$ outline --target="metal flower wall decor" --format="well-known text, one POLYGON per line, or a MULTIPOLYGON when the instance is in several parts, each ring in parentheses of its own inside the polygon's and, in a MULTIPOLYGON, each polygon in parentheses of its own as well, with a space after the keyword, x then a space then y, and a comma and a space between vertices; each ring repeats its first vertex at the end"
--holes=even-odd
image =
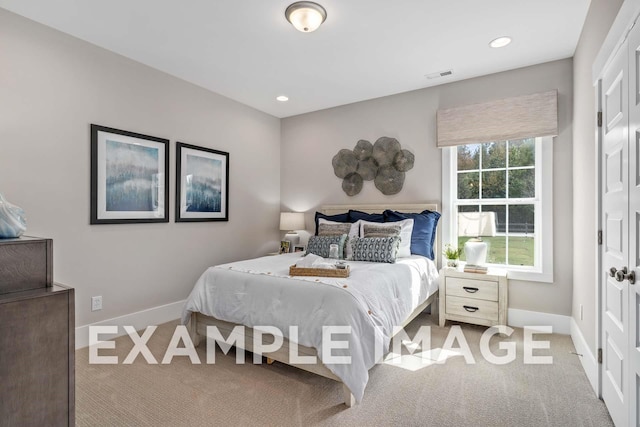
POLYGON ((388 137, 381 137, 373 144, 365 140, 359 140, 353 150, 345 149, 340 150, 332 159, 332 163, 335 175, 343 180, 342 185, 343 191, 350 196, 355 196, 362 190, 363 182, 373 180, 376 188, 386 195, 391 195, 399 193, 403 186, 406 172, 414 167, 414 156, 410 151, 403 149, 397 139, 388 137))

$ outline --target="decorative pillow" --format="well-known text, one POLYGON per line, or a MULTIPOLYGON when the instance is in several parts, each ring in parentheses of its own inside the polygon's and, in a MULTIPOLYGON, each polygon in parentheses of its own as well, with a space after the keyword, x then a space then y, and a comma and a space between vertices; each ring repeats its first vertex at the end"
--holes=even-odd
POLYGON ((356 261, 381 262, 388 263, 395 263, 398 252, 400 241, 399 235, 394 237, 382 237, 360 238, 355 238, 351 243, 353 250, 353 260, 356 261))
POLYGON ((328 259, 331 244, 338 244, 339 250, 339 258, 344 259, 344 245, 348 235, 344 234, 339 236, 311 236, 308 241, 306 255, 311 253, 328 259))
POLYGON ((435 259, 433 247, 434 248, 436 232, 438 221, 441 216, 438 212, 427 210, 420 213, 403 213, 390 210, 386 210, 384 214, 387 222, 391 222, 404 220, 410 218, 414 220, 413 231, 411 237, 411 253, 421 255, 433 260, 435 259))
POLYGON ((392 237, 399 236, 402 228, 400 224, 394 225, 379 224, 374 225, 366 223, 362 226, 363 230, 363 235, 361 236, 365 238, 370 237, 392 237))
POLYGON ((343 234, 349 234, 352 224, 348 223, 332 223, 322 219, 321 218, 318 227, 318 236, 339 236, 343 234))
POLYGON ((348 212, 340 214, 332 215, 326 215, 316 211, 315 216, 315 235, 319 235, 318 234, 319 219, 324 219, 335 222, 344 223, 349 223, 353 221, 350 221, 348 212))
POLYGON ((400 245, 397 257, 407 257, 411 256, 411 239, 413 227, 413 219, 405 219, 407 220, 398 221, 391 223, 374 223, 363 221, 361 221, 361 225, 360 236, 366 237, 364 229, 365 225, 380 227, 390 227, 395 230, 399 224, 401 228, 400 235, 400 245))
POLYGON ((354 222, 360 220, 379 223, 385 222, 384 213, 376 214, 371 214, 355 210, 349 210, 348 214, 349 216, 349 221, 354 222))
MULTIPOLYGON (((352 259, 352 249, 349 243, 353 238, 359 237, 360 229, 360 221, 356 221, 355 223, 349 224, 342 223, 329 221, 323 218, 319 218, 319 227, 321 227, 325 224, 330 225, 349 225, 350 229, 347 231, 348 235, 346 244, 345 245, 345 259, 350 260, 352 259)), ((321 233, 319 230, 319 235, 328 235, 321 233)))

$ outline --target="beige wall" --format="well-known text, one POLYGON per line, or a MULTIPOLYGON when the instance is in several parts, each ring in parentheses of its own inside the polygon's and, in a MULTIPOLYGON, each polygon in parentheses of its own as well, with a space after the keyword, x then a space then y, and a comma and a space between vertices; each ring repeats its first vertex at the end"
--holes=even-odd
POLYGON ((574 140, 573 175, 574 188, 573 199, 574 218, 573 227, 574 288, 573 293, 572 314, 594 355, 596 350, 596 331, 597 255, 596 228, 597 200, 596 195, 597 175, 593 172, 597 170, 595 132, 596 121, 595 110, 596 100, 592 77, 592 64, 623 2, 622 0, 592 0, 590 7, 574 57, 574 120, 573 124, 574 140), (580 319, 580 305, 583 306, 583 320, 580 319))
MULTIPOLYGON (((566 315, 571 313, 572 277, 572 160, 572 102, 573 98, 572 59, 553 62, 358 103, 288 118, 282 120, 281 173, 281 195, 283 208, 313 212, 320 204, 367 203, 405 203, 441 200, 441 152, 435 145, 435 115, 438 108, 455 106, 554 89, 559 90, 559 134, 554 143, 554 284, 517 281, 510 281, 509 307, 513 308, 566 315), (381 136, 394 137, 415 154, 416 161, 414 169, 407 173, 403 190, 395 196, 383 196, 371 182, 366 182, 361 193, 349 198, 341 189, 341 180, 334 176, 330 160, 341 148, 353 148, 359 139, 374 141, 381 136)), ((307 215, 308 229, 312 226, 312 214, 307 215)))
POLYGON ((27 210, 30 234, 55 238, 55 280, 75 286, 78 326, 184 299, 199 275, 210 264, 262 254, 275 248, 279 236, 275 226, 280 208, 311 211, 323 203, 393 203, 441 200, 441 155, 434 145, 436 109, 556 88, 560 89, 560 134, 554 145, 554 218, 555 284, 511 282, 510 307, 561 314, 573 314, 587 340, 595 348, 595 249, 592 233, 595 226, 595 156, 591 64, 622 0, 593 0, 573 63, 568 59, 279 120, 238 103, 0 9, 0 193, 27 210), (226 223, 89 226, 89 123, 95 123, 171 139, 171 216, 173 220, 175 140, 231 152, 230 222, 226 223), (340 190, 340 180, 332 175, 331 158, 341 148, 351 148, 359 138, 373 140, 382 135, 392 136, 416 154, 416 167, 408 173, 403 192, 393 197, 382 196, 369 181, 359 195, 350 199, 340 190), (90 296, 103 295, 104 310, 92 313, 89 309, 90 296), (584 305, 584 322, 578 318, 580 304, 584 305), (572 132, 577 149, 572 151, 572 132))
POLYGON ((24 208, 28 217, 28 234, 54 238, 54 275, 56 280, 76 287, 77 326, 185 299, 201 273, 210 265, 263 254, 276 248, 279 237, 277 228, 280 205, 280 120, 125 58, 0 9, 0 191, 10 201, 24 208), (173 221, 175 172, 175 140, 230 152, 230 221, 218 223, 111 225, 89 225, 90 132, 88 126, 92 123, 171 139, 170 214, 173 221), (90 313, 90 296, 103 295, 104 310, 90 313))

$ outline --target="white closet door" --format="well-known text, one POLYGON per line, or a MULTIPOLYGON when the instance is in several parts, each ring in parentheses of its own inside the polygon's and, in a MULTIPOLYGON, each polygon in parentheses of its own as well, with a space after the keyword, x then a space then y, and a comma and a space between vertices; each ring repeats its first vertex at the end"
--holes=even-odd
MULTIPOLYGON (((629 67, 629 204, 629 235, 631 240, 629 246, 629 268, 639 280, 640 269, 640 130, 640 25, 636 25, 631 32, 628 39, 629 47, 628 53, 629 67)), ((640 283, 631 284, 629 281, 629 350, 629 377, 630 381, 629 400, 630 404, 629 413, 629 425, 637 426, 640 422, 640 283)))
POLYGON ((603 109, 601 166, 602 176, 601 186, 603 235, 602 260, 602 339, 603 362, 602 369, 602 396, 616 425, 621 427, 629 425, 629 364, 627 359, 629 332, 629 302, 628 283, 616 271, 628 265, 629 253, 629 210, 628 197, 629 181, 628 176, 628 48, 619 51, 603 75, 601 97, 603 109))

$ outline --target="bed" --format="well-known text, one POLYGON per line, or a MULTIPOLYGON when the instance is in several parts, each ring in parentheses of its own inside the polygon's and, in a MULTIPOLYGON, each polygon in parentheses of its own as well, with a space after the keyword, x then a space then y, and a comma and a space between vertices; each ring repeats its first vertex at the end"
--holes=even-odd
MULTIPOLYGON (((289 276, 289 266, 293 265, 302 257, 301 252, 274 256, 269 256, 210 267, 199 279, 185 305, 182 322, 189 325, 191 337, 196 347, 207 333, 207 326, 216 326, 223 337, 229 337, 239 325, 244 326, 243 349, 253 352, 253 336, 263 330, 265 325, 277 327, 283 334, 283 344, 279 349, 262 353, 267 359, 267 363, 281 362, 343 383, 344 402, 349 407, 362 399, 368 379, 368 370, 376 364, 387 351, 394 332, 393 326, 405 326, 436 300, 438 287, 437 255, 434 261, 419 255, 401 258, 394 264, 362 262, 348 262, 351 272, 349 278, 289 276), (348 341, 348 348, 333 348, 330 354, 336 358, 349 357, 350 363, 323 363, 321 359, 330 360, 322 355, 323 326, 349 326, 352 333, 332 336, 333 341, 348 341), (304 364, 290 358, 290 347, 297 343, 297 355, 308 358, 304 364), (315 358, 315 363, 309 363, 308 357, 315 358), (290 330, 291 325, 297 326, 297 330, 290 330)), ((398 204, 392 205, 339 205, 323 206, 319 211, 327 215, 345 212, 351 209, 369 213, 377 213, 387 209, 410 213, 419 213, 425 210, 437 211, 437 204, 398 204)), ((434 254, 439 253, 436 239, 434 254)))

